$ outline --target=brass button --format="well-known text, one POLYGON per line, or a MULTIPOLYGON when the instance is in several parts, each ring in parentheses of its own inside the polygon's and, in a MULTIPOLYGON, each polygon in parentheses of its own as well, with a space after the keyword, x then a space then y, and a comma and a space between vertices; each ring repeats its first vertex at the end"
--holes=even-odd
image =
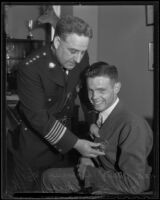
POLYGON ((51 62, 49 64, 49 68, 54 68, 55 66, 55 64, 51 62))
POLYGON ((50 102, 53 100, 50 98, 47 100, 50 102))
POLYGON ((26 131, 29 129, 26 127, 23 129, 26 131))

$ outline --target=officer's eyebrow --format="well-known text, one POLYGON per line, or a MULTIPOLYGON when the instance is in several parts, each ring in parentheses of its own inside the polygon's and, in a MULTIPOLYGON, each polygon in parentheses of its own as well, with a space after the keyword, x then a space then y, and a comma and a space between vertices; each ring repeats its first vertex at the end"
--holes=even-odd
POLYGON ((71 50, 80 51, 78 49, 69 47, 67 48, 71 50))
POLYGON ((77 50, 79 49, 71 48, 69 47, 68 49, 73 53, 77 52, 81 52, 84 53, 86 51, 84 50, 77 50))

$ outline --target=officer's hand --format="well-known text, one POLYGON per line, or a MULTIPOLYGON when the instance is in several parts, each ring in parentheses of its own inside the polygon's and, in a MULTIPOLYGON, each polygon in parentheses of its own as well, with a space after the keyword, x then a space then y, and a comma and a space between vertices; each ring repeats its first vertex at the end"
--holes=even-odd
POLYGON ((90 129, 90 135, 93 140, 95 137, 100 137, 99 133, 99 129, 97 125, 95 124, 91 124, 90 129))
POLYGON ((100 155, 105 155, 105 153, 101 151, 99 147, 102 145, 99 143, 90 142, 90 141, 82 139, 78 139, 76 143, 73 148, 74 148, 85 157, 96 157, 100 155))
POLYGON ((90 158, 82 157, 81 157, 79 161, 79 164, 77 165, 78 175, 80 178, 81 179, 83 180, 84 178, 87 166, 91 166, 94 167, 94 164, 90 158))

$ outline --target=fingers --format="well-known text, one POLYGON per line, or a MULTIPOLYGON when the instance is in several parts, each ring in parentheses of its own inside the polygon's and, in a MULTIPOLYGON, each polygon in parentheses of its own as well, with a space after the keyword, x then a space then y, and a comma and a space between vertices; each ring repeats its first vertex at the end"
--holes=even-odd
MULTIPOLYGON (((94 137, 100 137, 99 133, 99 129, 96 124, 92 124, 90 127, 90 135, 96 136, 94 137)), ((93 136, 91 136, 91 137, 92 137, 93 136)))
POLYGON ((90 133, 90 137, 94 140, 95 138, 94 134, 90 133))
POLYGON ((82 164, 78 165, 78 172, 80 179, 82 179, 83 181, 85 173, 86 169, 86 166, 84 165, 80 165, 82 164))
POLYGON ((89 142, 90 148, 89 152, 88 153, 87 157, 96 157, 101 155, 105 155, 104 151, 99 147, 101 147, 101 143, 97 143, 89 142))
POLYGON ((88 166, 93 166, 94 168, 94 164, 90 158, 82 157, 80 163, 80 164, 88 166))
POLYGON ((88 140, 90 147, 97 147, 101 146, 101 143, 98 143, 89 141, 88 140))
POLYGON ((95 137, 99 137, 98 138, 100 137, 99 133, 94 133, 95 137))
POLYGON ((105 152, 102 152, 98 150, 93 150, 95 149, 91 150, 89 154, 86 156, 89 157, 94 158, 98 156, 102 156, 105 155, 105 152))
POLYGON ((100 145, 102 144, 98 143, 94 143, 87 140, 85 140, 79 139, 75 145, 74 148, 78 150, 84 157, 95 157, 101 155, 105 155, 105 153, 101 151, 100 150, 100 145))
POLYGON ((94 139, 95 139, 95 137, 99 138, 101 136, 97 133, 90 133, 91 138, 94 139))
POLYGON ((99 145, 99 147, 95 149, 94 147, 92 148, 91 149, 90 154, 93 154, 97 156, 101 155, 105 155, 104 149, 102 149, 99 145))

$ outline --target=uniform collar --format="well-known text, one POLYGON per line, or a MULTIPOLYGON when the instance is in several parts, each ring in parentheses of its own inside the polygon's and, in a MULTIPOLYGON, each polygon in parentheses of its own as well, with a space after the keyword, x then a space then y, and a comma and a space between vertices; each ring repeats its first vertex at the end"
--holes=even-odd
POLYGON ((61 86, 65 87, 65 78, 64 73, 62 67, 59 62, 56 56, 55 49, 51 49, 52 45, 50 45, 47 50, 48 52, 47 51, 48 56, 47 65, 49 72, 49 78, 57 84, 61 86))
MULTIPOLYGON (((67 82, 67 84, 65 78, 65 73, 62 66, 59 62, 56 56, 56 54, 55 49, 53 45, 50 45, 49 50, 50 57, 50 61, 48 62, 52 62, 56 65, 52 68, 49 68, 52 79, 60 85, 64 87, 67 87, 67 91, 68 93, 78 81, 80 77, 79 77, 81 73, 84 69, 86 66, 86 62, 88 54, 86 53, 83 58, 81 62, 75 66, 75 68, 69 71, 67 82)), ((48 64, 49 66, 49 63, 48 64)))

